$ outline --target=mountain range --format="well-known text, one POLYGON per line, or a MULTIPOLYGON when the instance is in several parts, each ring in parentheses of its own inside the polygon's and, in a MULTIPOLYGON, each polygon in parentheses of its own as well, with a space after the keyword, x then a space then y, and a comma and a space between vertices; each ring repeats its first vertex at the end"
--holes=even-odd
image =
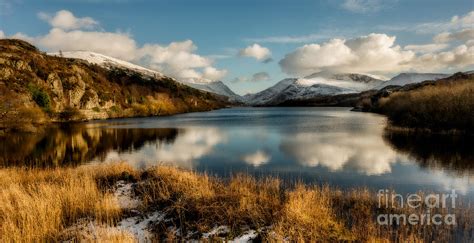
MULTIPOLYGON (((445 78, 450 74, 432 73, 402 73, 389 80, 384 80, 371 74, 341 73, 322 71, 307 76, 302 78, 287 78, 264 90, 253 94, 248 94, 241 96, 232 91, 226 84, 219 80, 215 81, 201 78, 173 79, 178 82, 193 88, 227 97, 231 102, 254 106, 263 106, 284 104, 294 101, 308 100, 322 97, 354 94, 369 90, 379 90, 388 86, 402 86, 408 84, 418 83, 427 80, 435 80, 445 78)), ((65 57, 82 59, 106 68, 118 67, 128 69, 154 78, 165 77, 162 73, 141 66, 93 52, 83 51, 72 51, 74 52, 51 53, 51 55, 61 55, 65 57)))

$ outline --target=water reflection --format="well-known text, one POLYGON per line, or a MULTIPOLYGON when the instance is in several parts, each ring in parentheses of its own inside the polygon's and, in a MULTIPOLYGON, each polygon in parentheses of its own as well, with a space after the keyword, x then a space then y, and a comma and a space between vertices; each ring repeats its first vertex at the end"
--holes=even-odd
POLYGON ((291 137, 285 138, 282 142, 281 149, 295 159, 301 165, 310 167, 323 166, 332 171, 350 170, 369 175, 378 175, 391 172, 391 165, 397 161, 397 154, 385 144, 382 138, 376 134, 361 134, 339 133, 301 133, 291 137))
POLYGON ((150 129, 119 129, 108 127, 98 127, 76 124, 68 126, 56 126, 47 128, 42 133, 28 134, 9 134, 0 141, 0 147, 2 151, 0 159, 0 165, 5 166, 35 166, 39 167, 76 165, 77 164, 91 161, 95 159, 102 160, 112 151, 120 152, 130 151, 134 151, 143 147, 149 142, 156 142, 166 144, 172 144, 175 140, 178 133, 178 129, 172 128, 150 129))
POLYGON ((387 130, 384 133, 383 137, 385 141, 393 147, 396 151, 407 155, 418 163, 421 167, 439 170, 443 170, 458 174, 469 174, 474 175, 474 152, 473 148, 474 144, 474 136, 468 136, 435 135, 419 134, 408 134, 400 132, 395 132, 387 130))
POLYGON ((270 161, 271 157, 268 153, 262 150, 257 150, 256 152, 244 155, 243 157, 242 155, 242 160, 246 163, 255 167, 258 167, 264 164, 266 164, 270 161))
MULTIPOLYGON (((145 167, 155 165, 158 163, 171 164, 177 165, 184 168, 192 169, 197 165, 196 161, 202 157, 212 152, 215 146, 226 142, 228 137, 219 130, 220 129, 214 128, 200 127, 202 128, 188 129, 181 129, 178 135, 173 139, 172 143, 148 143, 140 148, 127 152, 122 152, 116 151, 108 154, 104 161, 126 161, 129 163, 135 164, 141 167, 145 167)), ((152 130, 161 130, 159 129, 149 129, 152 130)))
POLYGON ((385 117, 372 114, 351 112, 346 108, 243 108, 156 118, 128 119, 96 122, 49 128, 42 134, 11 134, 0 141, 0 166, 66 166, 89 162, 126 161, 138 167, 145 167, 163 163, 167 163, 194 170, 205 171, 224 176, 240 171, 263 175, 272 175, 311 182, 321 182, 339 186, 368 186, 378 188, 394 187, 398 190, 409 191, 427 188, 459 189, 469 194, 474 180, 474 161, 473 138, 411 135, 396 134, 384 131, 385 117))

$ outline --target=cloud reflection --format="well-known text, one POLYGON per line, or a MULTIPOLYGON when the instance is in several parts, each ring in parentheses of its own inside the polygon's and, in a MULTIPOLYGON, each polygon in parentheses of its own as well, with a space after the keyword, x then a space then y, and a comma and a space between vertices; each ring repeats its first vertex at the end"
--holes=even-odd
POLYGON ((227 137, 218 128, 200 127, 202 128, 185 129, 180 131, 172 144, 162 143, 153 143, 147 144, 139 150, 127 153, 110 153, 105 160, 112 161, 120 160, 127 161, 141 167, 153 165, 158 163, 171 164, 190 169, 195 167, 195 161, 204 156, 211 153, 216 145, 227 141, 227 137))
POLYGON ((332 171, 340 171, 344 169, 351 169, 367 175, 378 175, 391 172, 391 165, 397 161, 397 154, 388 146, 384 142, 382 138, 378 135, 341 133, 336 134, 332 133, 301 133, 294 136, 283 139, 280 148, 283 152, 294 158, 300 165, 311 167, 322 166, 327 168, 332 171))
POLYGON ((270 161, 271 157, 269 154, 261 150, 259 150, 253 153, 244 155, 242 158, 242 160, 246 163, 255 167, 257 167, 267 163, 270 161))

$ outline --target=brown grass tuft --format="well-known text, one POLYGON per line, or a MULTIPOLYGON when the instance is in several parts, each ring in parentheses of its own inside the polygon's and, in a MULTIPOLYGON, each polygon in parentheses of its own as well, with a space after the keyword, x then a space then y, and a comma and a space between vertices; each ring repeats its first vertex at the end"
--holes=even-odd
POLYGON ((275 225, 274 231, 276 235, 277 241, 282 241, 286 239, 292 242, 309 242, 332 241, 351 240, 349 233, 345 229, 341 221, 337 219, 332 207, 331 192, 328 187, 307 187, 299 183, 294 190, 287 192, 287 198, 280 216, 275 225))
POLYGON ((4 169, 0 170, 0 218, 0 242, 12 242, 55 241, 62 230, 76 223, 79 219, 88 218, 107 224, 113 224, 120 218, 121 211, 117 203, 111 194, 98 188, 96 178, 104 176, 111 176, 123 171, 123 165, 102 167, 85 167, 77 169, 49 169, 45 170, 33 169, 4 169))

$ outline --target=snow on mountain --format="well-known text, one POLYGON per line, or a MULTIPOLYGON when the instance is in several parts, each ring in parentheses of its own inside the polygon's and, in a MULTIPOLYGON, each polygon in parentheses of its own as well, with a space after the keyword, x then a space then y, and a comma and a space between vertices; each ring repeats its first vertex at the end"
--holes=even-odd
MULTIPOLYGON (((66 51, 68 52, 56 53, 49 53, 49 55, 60 56, 68 58, 73 58, 85 60, 91 63, 99 65, 106 68, 121 68, 125 69, 132 70, 141 74, 144 75, 156 78, 164 77, 166 76, 157 71, 145 68, 141 66, 128 62, 111 57, 101 54, 88 51, 66 51)), ((194 78, 195 79, 179 80, 174 80, 191 87, 197 89, 229 97, 231 101, 242 101, 241 97, 235 93, 221 81, 211 81, 206 79, 202 79, 194 78)))
POLYGON ((193 78, 184 80, 179 80, 177 81, 193 88, 213 93, 224 96, 229 97, 230 101, 234 101, 241 102, 243 101, 242 97, 233 92, 230 88, 221 81, 212 81, 207 79, 197 78, 193 78))
POLYGON ((401 73, 388 81, 381 84, 375 87, 377 89, 381 89, 385 87, 390 85, 394 85, 401 86, 409 84, 418 83, 428 80, 437 80, 443 78, 449 77, 450 75, 449 74, 427 73, 401 73))
POLYGON ((145 68, 141 66, 125 61, 94 52, 86 51, 66 51, 68 52, 56 53, 49 53, 49 55, 60 56, 67 58, 73 58, 85 60, 91 63, 99 65, 106 68, 115 68, 117 67, 132 70, 141 74, 156 78, 162 77, 166 76, 157 71, 145 68))
POLYGON ((307 99, 325 95, 334 95, 351 93, 355 93, 371 89, 376 86, 381 84, 384 81, 362 74, 344 74, 325 72, 320 72, 308 76, 304 78, 291 78, 285 79, 273 86, 256 94, 251 94, 244 96, 248 103, 252 105, 268 105, 281 103, 287 100, 300 99, 307 99))

